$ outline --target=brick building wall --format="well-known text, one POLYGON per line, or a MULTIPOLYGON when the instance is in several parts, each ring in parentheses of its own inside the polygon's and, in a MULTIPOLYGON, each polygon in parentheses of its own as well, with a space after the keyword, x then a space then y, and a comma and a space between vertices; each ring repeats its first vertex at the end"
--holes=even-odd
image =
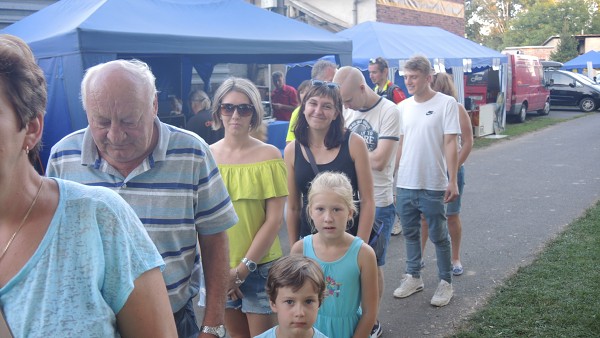
POLYGON ((464 37, 465 33, 464 6, 464 0, 421 1, 415 2, 419 8, 412 7, 415 3, 410 1, 396 0, 387 1, 383 0, 377 0, 376 9, 377 21, 381 22, 406 25, 433 26, 439 27, 457 35, 464 37), (443 3, 447 6, 435 6, 436 4, 443 3), (431 7, 426 5, 431 3, 431 7))

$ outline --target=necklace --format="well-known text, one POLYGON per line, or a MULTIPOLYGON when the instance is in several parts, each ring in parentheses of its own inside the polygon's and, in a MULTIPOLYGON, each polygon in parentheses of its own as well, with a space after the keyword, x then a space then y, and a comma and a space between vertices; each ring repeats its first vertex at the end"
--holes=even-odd
POLYGON ((17 229, 13 234, 4 248, 1 254, 0 255, 0 260, 3 260, 2 259, 11 245, 14 239, 19 232, 22 228, 36 203, 42 189, 44 183, 44 179, 42 177, 39 187, 35 196, 25 215, 21 221, 17 229))

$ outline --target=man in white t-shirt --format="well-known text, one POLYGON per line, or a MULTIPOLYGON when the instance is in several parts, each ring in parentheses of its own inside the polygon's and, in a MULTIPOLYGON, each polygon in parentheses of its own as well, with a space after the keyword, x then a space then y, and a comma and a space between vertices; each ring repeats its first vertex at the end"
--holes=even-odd
MULTIPOLYGON (((345 125, 349 129, 363 137, 369 150, 369 157, 373 177, 376 208, 375 219, 382 223, 382 227, 380 240, 384 240, 383 250, 377 253, 379 297, 383 295, 384 283, 382 267, 385 263, 385 257, 395 217, 393 190, 394 185, 393 180, 394 167, 399 137, 399 112, 397 107, 393 102, 381 97, 368 86, 363 75, 358 69, 351 67, 342 67, 337 72, 333 80, 340 85, 340 90, 345 109, 344 113, 345 125)), ((379 337, 382 333, 381 324, 377 321, 370 337, 379 337)))
POLYGON ((446 306, 453 296, 451 254, 451 247, 446 218, 446 203, 451 202, 458 197, 457 175, 457 135, 461 133, 458 118, 458 105, 454 98, 434 91, 429 87, 432 79, 431 64, 425 56, 415 56, 406 62, 404 68, 404 77, 407 88, 412 97, 401 102, 398 106, 400 110, 400 146, 397 157, 398 161, 396 207, 401 219, 406 246, 406 274, 399 288, 394 291, 394 297, 404 298, 424 289, 424 285, 420 276, 421 264, 420 221, 421 213, 425 218, 429 226, 429 236, 436 248, 437 265, 440 282, 430 304, 437 306, 446 306))

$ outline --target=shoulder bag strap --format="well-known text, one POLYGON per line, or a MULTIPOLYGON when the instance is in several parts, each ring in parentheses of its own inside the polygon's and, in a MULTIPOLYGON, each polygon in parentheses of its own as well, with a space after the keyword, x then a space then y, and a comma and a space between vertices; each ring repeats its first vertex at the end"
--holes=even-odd
POLYGON ((309 160, 311 166, 315 175, 318 175, 319 171, 315 160, 311 150, 310 149, 310 148, 303 145, 302 146, 302 147, 305 151, 309 160))

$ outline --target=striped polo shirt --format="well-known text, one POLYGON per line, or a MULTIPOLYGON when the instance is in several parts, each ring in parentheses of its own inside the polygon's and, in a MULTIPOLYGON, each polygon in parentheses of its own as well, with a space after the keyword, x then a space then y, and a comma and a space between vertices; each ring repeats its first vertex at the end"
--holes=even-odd
POLYGON ((209 235, 224 231, 237 223, 238 219, 215 162, 205 142, 199 137, 190 132, 162 123, 155 117, 155 123, 159 131, 158 142, 153 152, 135 169, 126 178, 99 155, 89 127, 72 133, 64 138, 52 147, 46 175, 70 180, 92 186, 101 186, 111 188, 122 196, 136 212, 166 263, 163 275, 167 288, 173 312, 180 310, 188 301, 198 293, 199 283, 199 250, 197 242, 197 235, 209 235))

